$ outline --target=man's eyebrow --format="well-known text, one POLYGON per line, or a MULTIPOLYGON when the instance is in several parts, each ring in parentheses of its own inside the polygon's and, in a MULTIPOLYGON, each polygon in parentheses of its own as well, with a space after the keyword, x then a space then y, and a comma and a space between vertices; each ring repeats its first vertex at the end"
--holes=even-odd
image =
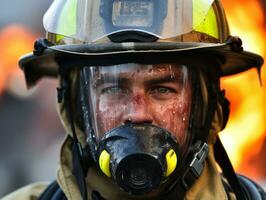
POLYGON ((129 83, 130 81, 130 79, 126 77, 118 77, 114 75, 108 74, 101 74, 100 77, 98 77, 95 81, 96 85, 98 85, 106 83, 129 83))
MULTIPOLYGON (((132 80, 137 81, 138 81, 138 79, 134 79, 126 76, 126 77, 121 76, 119 77, 116 76, 111 74, 101 74, 95 81, 96 85, 100 85, 106 83, 117 83, 122 84, 120 83, 127 84, 132 82, 132 80)), ((144 80, 144 83, 148 85, 164 83, 181 82, 183 82, 183 77, 182 79, 179 75, 173 74, 165 74, 167 75, 157 76, 158 77, 151 76, 146 80, 144 80)))
POLYGON ((152 78, 143 82, 145 82, 145 84, 150 84, 148 85, 155 84, 166 83, 177 82, 181 82, 184 80, 178 76, 177 78, 175 74, 165 74, 167 75, 152 78))

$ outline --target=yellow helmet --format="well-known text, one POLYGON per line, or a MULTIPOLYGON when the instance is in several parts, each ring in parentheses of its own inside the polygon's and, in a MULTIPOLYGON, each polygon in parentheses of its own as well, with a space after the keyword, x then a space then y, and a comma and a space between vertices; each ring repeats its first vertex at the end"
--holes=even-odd
POLYGON ((253 67, 261 68, 264 60, 258 55, 243 50, 241 40, 236 37, 230 37, 227 21, 221 4, 219 0, 155 0, 135 1, 123 0, 102 0, 98 1, 86 0, 55 0, 45 15, 43 20, 45 29, 47 32, 47 39, 39 40, 35 43, 35 48, 34 52, 21 58, 19 63, 25 74, 28 86, 34 85, 41 77, 45 76, 56 77, 58 73, 60 62, 65 59, 78 58, 79 62, 91 60, 92 64, 104 62, 110 64, 116 60, 117 64, 129 61, 136 62, 140 60, 156 59, 158 55, 170 53, 172 57, 181 57, 185 54, 192 56, 200 54, 211 55, 218 57, 221 63, 221 76, 229 75, 241 72, 253 67))

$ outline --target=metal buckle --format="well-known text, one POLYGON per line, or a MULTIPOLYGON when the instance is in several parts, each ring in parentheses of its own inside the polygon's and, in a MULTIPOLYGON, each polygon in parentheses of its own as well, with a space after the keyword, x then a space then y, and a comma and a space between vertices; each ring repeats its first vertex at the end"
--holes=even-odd
POLYGON ((189 167, 184 174, 184 175, 182 178, 182 183, 185 188, 188 189, 201 174, 203 170, 204 164, 204 162, 207 156, 209 151, 208 144, 206 143, 204 143, 198 152, 195 153, 193 158, 190 164, 189 163, 189 167))

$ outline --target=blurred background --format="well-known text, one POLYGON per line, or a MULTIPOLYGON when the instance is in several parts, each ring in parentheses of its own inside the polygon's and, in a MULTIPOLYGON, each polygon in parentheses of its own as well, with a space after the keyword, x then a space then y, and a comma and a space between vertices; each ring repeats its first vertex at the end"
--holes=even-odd
MULTIPOLYGON (((0 197, 24 185, 38 181, 52 181, 55 177, 60 145, 65 133, 56 112, 56 90, 57 84, 55 80, 42 80, 38 86, 30 90, 26 90, 23 74, 18 68, 17 62, 19 57, 24 54, 32 51, 35 39, 46 36, 42 26, 42 17, 53 0, 43 0, 39 1, 33 0, 1 0, 0 15, 0 197)), ((223 143, 237 172, 247 175, 262 185, 266 190, 266 68, 265 64, 262 69, 262 88, 260 84, 257 71, 253 69, 240 75, 224 78, 221 85, 226 91, 226 96, 231 100, 231 113, 227 127, 220 134, 223 143)), ((266 59, 266 0, 222 0, 231 28, 231 34, 240 36, 244 43, 244 49, 258 53, 266 59)))

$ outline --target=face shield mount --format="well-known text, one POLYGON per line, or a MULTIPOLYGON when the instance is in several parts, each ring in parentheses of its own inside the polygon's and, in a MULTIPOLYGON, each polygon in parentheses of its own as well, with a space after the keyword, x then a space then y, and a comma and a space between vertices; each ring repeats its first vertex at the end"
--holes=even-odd
POLYGON ((113 1, 105 0, 101 0, 100 11, 100 15, 105 21, 105 25, 107 32, 113 32, 117 31, 122 28, 125 29, 142 29, 144 30, 148 28, 152 30, 159 30, 160 26, 162 25, 163 21, 167 15, 167 7, 168 1, 162 1, 158 0, 156 1, 146 0, 142 1, 136 0, 131 1, 129 0, 111 0, 113 1))
POLYGON ((135 0, 131 1, 127 0, 115 0, 111 1, 107 0, 102 0, 100 8, 100 15, 104 20, 105 31, 113 34, 108 35, 109 39, 114 42, 155 42, 159 37, 147 32, 159 32, 162 28, 163 21, 167 15, 167 7, 168 1, 155 1, 147 0, 143 1, 135 0), (123 29, 123 31, 120 30, 123 29))

